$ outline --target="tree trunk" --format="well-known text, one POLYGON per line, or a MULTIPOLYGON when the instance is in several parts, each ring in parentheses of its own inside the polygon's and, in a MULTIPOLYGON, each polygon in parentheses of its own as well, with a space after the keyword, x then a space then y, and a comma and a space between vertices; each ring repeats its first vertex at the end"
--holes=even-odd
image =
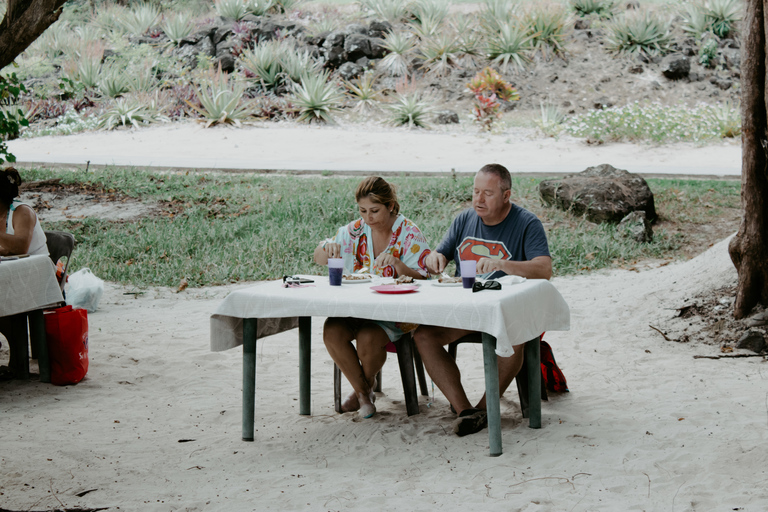
POLYGON ((729 245, 729 253, 738 273, 738 285, 734 313, 735 318, 745 318, 757 304, 768 304, 768 199, 768 160, 766 156, 768 149, 768 127, 766 105, 766 15, 768 11, 763 0, 746 0, 743 26, 744 36, 742 45, 741 94, 742 138, 742 180, 741 201, 744 215, 738 232, 729 245))
POLYGON ((45 31, 48 27, 58 19, 61 13, 61 8, 67 0, 10 0, 6 14, 0 25, 0 70, 8 65, 45 31))

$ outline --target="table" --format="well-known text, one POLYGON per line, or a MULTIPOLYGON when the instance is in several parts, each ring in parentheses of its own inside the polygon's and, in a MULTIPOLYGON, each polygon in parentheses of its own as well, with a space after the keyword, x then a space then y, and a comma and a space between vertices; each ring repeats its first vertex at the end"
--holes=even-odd
MULTIPOLYGON (((369 289, 374 283, 344 284, 339 288, 329 286, 327 277, 307 276, 315 281, 314 286, 301 288, 284 288, 281 281, 270 281, 232 292, 224 299, 210 319, 212 351, 223 351, 243 344, 243 440, 253 441, 254 427, 255 363, 256 339, 299 326, 300 414, 310 415, 310 367, 311 317, 354 317, 435 325, 475 330, 483 333, 484 361, 491 455, 501 455, 501 438, 497 363, 495 355, 508 356, 513 353, 513 347, 538 338, 543 331, 569 330, 570 314, 567 304, 551 282, 544 280, 528 280, 518 284, 508 283, 514 276, 502 278, 502 290, 473 293, 460 287, 441 287, 423 280, 417 293, 390 295, 380 294, 369 289)), ((530 391, 533 401, 540 406, 538 379, 530 391)), ((533 375, 538 373, 538 349, 529 355, 536 360, 533 375)), ((536 428, 534 414, 532 409, 530 426, 536 428)))
MULTIPOLYGON (((63 297, 49 256, 37 255, 9 261, 0 261, 0 317, 11 317, 18 328, 17 335, 26 339, 27 334, 26 325, 27 317, 29 317, 29 334, 31 341, 37 352, 40 369, 40 381, 50 383, 50 371, 43 316, 43 309, 63 303, 63 297)), ((11 364, 14 370, 20 373, 22 378, 28 378, 29 374, 27 341, 20 347, 12 347, 11 364), (14 352, 21 348, 22 352, 14 354, 14 352)))

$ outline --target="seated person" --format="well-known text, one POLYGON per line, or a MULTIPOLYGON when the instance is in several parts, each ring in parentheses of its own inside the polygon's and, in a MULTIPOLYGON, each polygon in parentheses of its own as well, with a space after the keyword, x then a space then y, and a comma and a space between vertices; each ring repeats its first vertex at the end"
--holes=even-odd
MULTIPOLYGON (((496 278, 509 274, 534 279, 550 279, 552 271, 551 259, 545 233, 541 222, 534 214, 510 202, 511 190, 511 179, 507 168, 497 164, 489 164, 480 169, 474 178, 472 208, 460 213, 453 221, 444 239, 425 261, 429 271, 438 274, 444 270, 449 260, 456 260, 457 273, 461 273, 458 261, 472 259, 477 260, 477 276, 483 278, 496 278)), ((481 431, 487 424, 485 395, 474 408, 470 403, 461 383, 460 372, 456 363, 443 347, 473 332, 468 330, 422 325, 414 332, 414 338, 423 362, 433 381, 444 394, 458 415, 453 431, 461 436, 481 431)), ((523 345, 515 346, 512 357, 498 357, 500 394, 504 393, 523 364, 523 345)))
MULTIPOLYGON (((46 241, 46 237, 34 210, 29 206, 16 200, 22 180, 17 170, 12 167, 0 170, 0 256, 8 256, 25 254, 49 256, 46 241)), ((27 342, 26 331, 18 328, 19 323, 26 320, 26 315, 15 315, 8 317, 0 317, 0 332, 8 341, 10 346, 14 347, 27 342)), ((14 354, 18 352, 12 349, 10 367, 14 368, 21 364, 26 364, 26 361, 16 361, 14 354)), ((7 369, 0 377, 9 378, 13 376, 7 369)))
MULTIPOLYGON (((343 258, 345 273, 364 272, 384 277, 410 276, 415 279, 425 279, 428 275, 424 260, 430 252, 426 239, 416 225, 399 213, 399 206, 394 187, 380 177, 371 177, 362 181, 356 189, 355 196, 361 218, 339 228, 335 237, 324 241, 314 250, 314 262, 320 265, 327 265, 328 258, 343 258)), ((386 345, 397 340, 404 334, 414 329, 417 325, 355 318, 328 318, 325 323, 323 333, 324 342, 331 357, 349 381, 354 390, 342 405, 342 412, 359 410, 361 417, 369 418, 375 414, 373 387, 375 387, 375 377, 381 369, 386 359, 386 345), (357 339, 357 349, 351 342, 357 339)))

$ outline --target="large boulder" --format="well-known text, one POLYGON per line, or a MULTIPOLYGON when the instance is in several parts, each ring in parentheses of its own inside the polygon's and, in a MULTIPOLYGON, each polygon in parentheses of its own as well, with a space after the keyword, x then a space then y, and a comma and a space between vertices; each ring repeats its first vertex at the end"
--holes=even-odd
POLYGON ((634 211, 643 211, 649 221, 655 220, 656 216, 653 194, 644 179, 625 170, 617 169, 607 163, 597 166, 588 168, 580 173, 567 176, 561 179, 545 180, 539 184, 540 195, 547 205, 553 205, 565 211, 570 211, 579 216, 584 215, 591 221, 596 223, 609 222, 619 222, 630 213, 634 211))

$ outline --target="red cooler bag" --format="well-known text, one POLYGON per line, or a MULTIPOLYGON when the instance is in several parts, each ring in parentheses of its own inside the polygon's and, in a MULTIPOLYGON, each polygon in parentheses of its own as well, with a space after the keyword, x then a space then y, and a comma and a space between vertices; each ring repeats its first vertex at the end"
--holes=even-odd
POLYGON ((75 309, 70 305, 64 307, 44 312, 45 327, 51 371, 51 383, 57 385, 66 385, 79 383, 85 376, 89 367, 88 350, 88 329, 87 310, 80 308, 75 309))

